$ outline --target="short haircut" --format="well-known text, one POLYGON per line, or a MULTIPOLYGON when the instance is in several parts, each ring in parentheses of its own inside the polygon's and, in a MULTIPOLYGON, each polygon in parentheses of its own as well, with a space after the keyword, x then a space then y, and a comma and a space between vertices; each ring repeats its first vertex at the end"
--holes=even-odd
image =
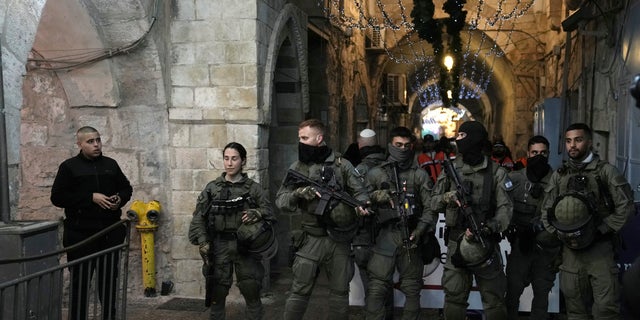
POLYGON ((224 157, 224 152, 228 149, 235 149, 239 154, 242 160, 246 160, 247 155, 247 151, 246 150, 240 143, 234 142, 230 142, 224 147, 223 151, 223 155, 224 157))
POLYGON ((90 126, 83 126, 76 131, 76 138, 79 139, 80 135, 86 134, 89 133, 97 133, 98 131, 98 130, 90 126))
POLYGON ((574 123, 570 125, 569 125, 565 131, 566 134, 568 131, 579 130, 583 130, 587 136, 587 137, 590 141, 592 138, 592 131, 590 127, 587 124, 583 123, 574 123))
POLYGON ((411 131, 411 130, 406 127, 396 127, 391 130, 389 135, 392 140, 395 137, 399 137, 408 138, 412 141, 414 141, 415 137, 411 131))
POLYGON ((313 128, 319 131, 321 135, 324 135, 325 133, 326 128, 323 122, 318 119, 313 118, 302 121, 297 128, 301 129, 305 127, 308 127, 313 128))
POLYGON ((548 140, 548 139, 543 136, 539 135, 537 135, 532 137, 528 140, 528 144, 527 145, 529 149, 532 145, 541 143, 544 144, 549 150, 550 144, 548 140))

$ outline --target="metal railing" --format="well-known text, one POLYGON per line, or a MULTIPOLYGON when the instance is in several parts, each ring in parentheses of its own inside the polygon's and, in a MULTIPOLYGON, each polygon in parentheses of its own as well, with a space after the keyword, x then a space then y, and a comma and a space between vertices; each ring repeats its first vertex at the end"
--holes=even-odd
POLYGON ((0 284, 0 320, 27 319, 45 319, 49 320, 68 319, 126 319, 126 298, 130 220, 124 219, 106 228, 92 236, 74 245, 55 251, 39 255, 6 259, 0 259, 0 265, 19 264, 53 259, 57 260, 54 266, 13 279, 0 284), (125 237, 122 243, 71 261, 66 261, 69 251, 88 249, 99 239, 123 225, 126 230, 125 237))

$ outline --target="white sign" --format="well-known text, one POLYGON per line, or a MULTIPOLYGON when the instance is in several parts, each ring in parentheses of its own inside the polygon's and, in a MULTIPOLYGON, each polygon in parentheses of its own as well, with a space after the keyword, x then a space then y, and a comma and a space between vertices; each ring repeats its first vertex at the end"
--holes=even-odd
MULTIPOLYGON (((443 265, 446 261, 446 248, 444 244, 444 215, 440 213, 438 222, 436 235, 440 244, 442 253, 440 261, 435 261, 431 264, 426 266, 423 279, 423 289, 421 293, 421 307, 437 309, 443 308, 444 304, 444 294, 441 282, 443 271, 443 265)), ((359 271, 356 265, 356 271, 354 277, 350 283, 350 292, 349 299, 350 305, 361 306, 365 305, 365 295, 360 278, 359 271)), ((554 285, 549 294, 549 304, 548 311, 552 313, 559 313, 559 296, 560 294, 557 274, 554 285)), ((480 294, 474 280, 468 301, 470 310, 481 310, 482 306, 480 294)), ((524 291, 520 299, 519 311, 530 312, 531 308, 531 301, 534 296, 530 285, 524 291)), ((405 302, 405 296, 398 290, 394 288, 394 305, 398 307, 403 307, 405 302)), ((501 240, 500 245, 503 260, 506 267, 506 257, 510 251, 510 243, 506 240, 501 240)), ((398 274, 396 270, 394 277, 394 282, 398 282, 398 274)))

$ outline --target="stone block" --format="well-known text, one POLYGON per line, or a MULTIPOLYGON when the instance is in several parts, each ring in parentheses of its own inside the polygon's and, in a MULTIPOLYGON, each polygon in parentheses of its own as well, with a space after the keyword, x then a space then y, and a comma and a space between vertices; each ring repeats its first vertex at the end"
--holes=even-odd
POLYGON ((200 88, 195 88, 194 93, 194 106, 199 108, 206 109, 211 109, 221 107, 217 102, 221 99, 219 99, 220 89, 213 87, 202 87, 200 88))
MULTIPOLYGON (((178 270, 182 270, 178 273, 177 272, 175 280, 179 282, 188 282, 192 280, 199 280, 203 283, 204 279, 202 272, 202 264, 199 255, 197 255, 190 259, 178 261, 176 264, 178 270)), ((194 249, 195 254, 197 254, 197 246, 191 246, 196 249, 194 249)))
POLYGON ((22 122, 20 126, 20 134, 22 138, 22 146, 44 146, 48 136, 48 128, 46 125, 42 125, 34 123, 26 123, 22 122))
MULTIPOLYGON (((188 236, 188 234, 189 226, 193 216, 194 215, 190 214, 188 215, 177 215, 173 217, 173 221, 171 234, 175 236, 188 236)), ((194 210, 195 208, 195 200, 194 202, 194 210)))
MULTIPOLYGON (((174 20, 186 20, 188 21, 197 19, 197 13, 198 7, 195 0, 183 0, 179 1, 174 1, 175 5, 174 4, 173 17, 174 20)), ((199 3, 206 2, 204 3, 209 3, 209 1, 196 1, 199 3)), ((215 2, 217 1, 212 1, 215 2)))
POLYGON ((203 115, 201 111, 199 110, 188 108, 169 108, 169 119, 172 120, 201 120, 203 119, 203 115))
POLYGON ((171 190, 179 190, 183 191, 188 190, 194 190, 194 170, 190 169, 174 169, 170 171, 171 185, 171 190))
POLYGON ((194 89, 189 87, 172 87, 172 106, 182 108, 189 108, 194 106, 194 89))
POLYGON ((170 145, 174 147, 188 147, 190 144, 190 130, 191 126, 182 124, 175 124, 171 123, 173 124, 169 124, 170 145))
POLYGON ((159 149, 151 148, 150 150, 140 153, 140 175, 142 184, 153 185, 160 185, 164 182, 168 169, 165 165, 167 162, 167 150, 163 148, 159 149))
POLYGON ((210 67, 210 76, 212 85, 217 86, 241 86, 245 85, 244 65, 216 65, 210 67))
POLYGON ((222 14, 225 9, 223 1, 207 1, 197 0, 195 4, 195 10, 197 19, 206 20, 218 20, 222 18, 222 14))
POLYGON ((220 64, 224 63, 226 45, 222 42, 203 42, 195 44, 195 60, 194 64, 199 65, 205 70, 207 65, 213 65, 220 64))
POLYGON ((202 110, 202 115, 203 119, 207 120, 220 121, 220 122, 224 121, 225 117, 226 108, 216 108, 214 109, 208 109, 202 110))
POLYGON ((192 297, 203 297, 205 292, 204 291, 204 278, 200 272, 200 278, 193 278, 199 280, 193 280, 186 282, 176 282, 175 287, 175 293, 176 295, 192 297))
POLYGON ((228 126, 227 131, 230 141, 234 141, 239 143, 243 145, 247 149, 251 149, 258 145, 259 136, 258 135, 259 129, 257 125, 236 125, 232 126, 228 126))
POLYGON ((226 116, 226 120, 237 122, 250 122, 257 123, 262 122, 262 113, 260 109, 254 108, 238 108, 234 109, 227 110, 226 116))
POLYGON ((184 214, 182 215, 192 214, 195 208, 198 196, 201 191, 171 191, 171 203, 173 204, 172 209, 172 214, 177 215, 184 214))
POLYGON ((193 259, 199 257, 198 250, 197 246, 191 244, 186 236, 182 236, 174 235, 171 240, 172 245, 171 254, 171 258, 176 260, 187 259, 193 259))
POLYGON ((258 70, 257 72, 258 67, 254 65, 244 65, 243 68, 243 77, 244 81, 241 86, 247 86, 251 87, 256 86, 261 86, 262 84, 260 80, 259 82, 258 75, 258 70))
POLYGON ((236 41, 234 42, 230 42, 226 44, 224 62, 230 64, 249 64, 257 62, 257 45, 255 41, 236 41))
POLYGON ((216 30, 217 21, 206 21, 202 20, 198 21, 186 21, 174 20, 171 25, 170 31, 171 35, 171 43, 205 42, 210 41, 212 35, 211 30, 216 30))
POLYGON ((257 19, 257 5, 255 1, 245 1, 225 0, 221 1, 224 5, 224 9, 222 12, 223 18, 242 19, 257 19))
POLYGON ((209 86, 209 78, 208 69, 199 65, 175 65, 171 67, 171 76, 172 86, 184 86, 205 87, 209 86))
POLYGON ((179 43, 172 45, 171 56, 171 61, 172 65, 191 65, 195 63, 195 58, 196 54, 195 43, 179 43))
POLYGON ((132 185, 140 185, 140 166, 137 153, 133 151, 128 151, 114 150, 110 152, 104 152, 106 156, 109 156, 117 161, 122 171, 128 179, 132 185))
POLYGON ((172 164, 172 169, 202 169, 207 168, 207 159, 203 156, 205 153, 205 148, 183 148, 179 147, 171 150, 172 164))
POLYGON ((214 180, 218 177, 220 176, 223 171, 221 170, 201 170, 194 172, 194 179, 195 189, 200 191, 204 189, 208 183, 214 180))
MULTIPOLYGON (((223 125, 203 125, 194 126, 191 130, 191 146, 195 147, 216 148, 222 148, 229 142, 228 137, 227 126, 223 125)), ((203 152, 200 157, 204 156, 203 152)), ((221 152, 220 155, 221 158, 221 152)))

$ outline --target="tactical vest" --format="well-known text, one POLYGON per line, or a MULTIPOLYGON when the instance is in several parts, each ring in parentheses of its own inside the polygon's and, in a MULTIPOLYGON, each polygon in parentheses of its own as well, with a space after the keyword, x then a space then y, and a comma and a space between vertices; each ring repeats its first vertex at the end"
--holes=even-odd
MULTIPOLYGON (((532 182, 526 177, 525 169, 510 173, 509 176, 514 186, 514 187, 509 193, 513 202, 513 212, 512 223, 521 226, 529 226, 535 218, 539 216, 539 208, 544 197, 544 191, 543 182, 532 182)), ((545 181, 548 180, 548 176, 547 176, 545 181)))
POLYGON ((582 249, 587 247, 595 240, 596 226, 602 223, 603 218, 612 213, 614 209, 613 199, 607 187, 599 175, 605 162, 598 160, 595 170, 574 169, 564 164, 558 171, 559 176, 558 185, 558 196, 555 200, 553 205, 547 213, 549 223, 557 229, 558 236, 570 249, 582 249))
POLYGON ((253 183, 252 179, 247 179, 243 184, 233 184, 225 182, 221 183, 216 183, 214 187, 210 191, 210 197, 211 201, 207 213, 207 229, 210 234, 217 234, 222 235, 235 233, 242 222, 241 218, 244 210, 248 208, 257 208, 256 199, 252 199, 249 192, 253 183))
MULTIPOLYGON (((335 241, 346 242, 350 242, 354 235, 357 229, 357 216, 354 209, 336 199, 331 199, 323 215, 320 216, 313 214, 319 202, 318 198, 311 201, 303 201, 299 202, 299 206, 302 212, 302 229, 311 234, 317 236, 330 235, 335 241)), ((310 179, 325 185, 330 188, 337 191, 342 191, 347 183, 344 176, 343 158, 336 155, 334 161, 327 161, 321 164, 313 164, 309 166, 299 162, 293 169, 305 175, 310 179)))
MULTIPOLYGON (((393 193, 398 192, 397 185, 399 185, 401 189, 399 191, 408 202, 409 206, 408 210, 406 213, 408 217, 409 229, 412 230, 417 226, 418 218, 424 209, 417 193, 420 190, 417 190, 415 172, 416 168, 411 168, 398 173, 398 179, 401 180, 396 183, 391 163, 385 163, 382 167, 391 185, 390 184, 389 190, 393 193)), ((377 215, 377 222, 382 225, 398 222, 400 218, 397 208, 379 208, 377 215)))
MULTIPOLYGON (((496 205, 495 202, 495 187, 493 181, 499 167, 489 159, 487 159, 487 167, 480 172, 475 172, 471 174, 464 174, 462 168, 456 167, 462 182, 471 193, 471 207, 474 213, 477 222, 482 223, 494 217, 496 205)), ((453 207, 449 206, 446 211, 445 220, 446 226, 454 229, 463 231, 467 228, 468 224, 458 207, 453 207)), ((450 179, 446 179, 448 184, 445 190, 455 190, 455 186, 450 179)), ((451 238, 457 239, 460 234, 452 233, 451 238)))

